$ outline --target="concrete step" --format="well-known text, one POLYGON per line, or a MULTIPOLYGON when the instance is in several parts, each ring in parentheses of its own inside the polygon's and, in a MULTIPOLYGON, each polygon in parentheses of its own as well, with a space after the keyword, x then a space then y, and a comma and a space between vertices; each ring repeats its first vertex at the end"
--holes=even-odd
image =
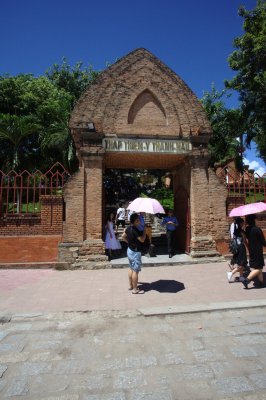
POLYGON ((89 255, 78 256, 77 258, 77 262, 90 261, 96 261, 94 260, 101 261, 105 261, 109 258, 105 255, 93 255, 89 254, 89 255))
POLYGON ((92 261, 89 261, 85 262, 76 262, 70 265, 72 270, 78 269, 87 270, 106 269, 114 268, 113 267, 111 263, 107 261, 103 262, 92 261))

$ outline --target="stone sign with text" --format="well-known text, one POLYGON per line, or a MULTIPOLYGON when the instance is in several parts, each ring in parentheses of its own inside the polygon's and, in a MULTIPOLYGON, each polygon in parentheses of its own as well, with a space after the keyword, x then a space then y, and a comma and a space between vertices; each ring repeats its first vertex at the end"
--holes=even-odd
POLYGON ((185 154, 192 150, 192 146, 190 142, 183 140, 165 140, 143 139, 137 139, 115 138, 103 138, 103 146, 107 152, 134 152, 157 153, 182 154, 185 154))

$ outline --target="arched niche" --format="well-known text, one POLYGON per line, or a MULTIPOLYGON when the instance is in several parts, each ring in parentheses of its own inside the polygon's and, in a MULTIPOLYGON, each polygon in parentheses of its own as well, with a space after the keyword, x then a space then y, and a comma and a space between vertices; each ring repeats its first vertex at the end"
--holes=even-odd
POLYGON ((128 115, 128 124, 134 124, 143 125, 148 123, 157 126, 163 126, 167 125, 166 113, 162 105, 158 99, 154 95, 150 90, 146 89, 139 94, 134 101, 131 106, 128 115))

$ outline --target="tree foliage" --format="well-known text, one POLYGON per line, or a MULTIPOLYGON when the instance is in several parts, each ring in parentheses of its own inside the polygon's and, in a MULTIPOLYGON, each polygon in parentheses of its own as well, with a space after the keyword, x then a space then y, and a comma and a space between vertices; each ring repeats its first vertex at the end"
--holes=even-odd
POLYGON ((40 128, 40 126, 31 116, 21 116, 6 114, 0 114, 0 160, 5 170, 6 169, 21 169, 19 167, 28 165, 29 158, 35 158, 34 155, 37 151, 37 139, 40 128))
POLYGON ((229 65, 237 73, 233 79, 225 82, 227 88, 236 89, 240 94, 241 106, 246 123, 247 142, 249 143, 254 139, 257 144, 260 155, 266 162, 266 137, 265 133, 266 129, 266 2, 263 0, 258 0, 255 8, 248 12, 243 6, 239 8, 239 15, 244 19, 243 24, 244 34, 234 40, 234 45, 237 49, 229 56, 229 65))
POLYGON ((210 92, 204 92, 204 95, 201 101, 212 126, 213 132, 209 145, 210 156, 210 164, 213 165, 218 162, 226 162, 228 159, 235 158, 238 168, 241 169, 241 162, 242 140, 246 127, 242 112, 240 109, 230 109, 226 108, 223 98, 227 95, 225 90, 219 92, 213 85, 210 92))
POLYGON ((72 106, 74 105, 75 101, 77 101, 86 88, 96 79, 100 72, 93 70, 92 66, 87 67, 82 69, 83 62, 77 62, 72 68, 64 57, 62 65, 55 64, 50 68, 46 71, 46 75, 51 82, 59 89, 63 89, 72 96, 72 106))
POLYGON ((75 103, 87 86, 96 78, 97 74, 91 67, 82 69, 82 64, 78 63, 73 67, 69 66, 65 58, 62 65, 55 64, 46 72, 45 76, 35 77, 31 74, 20 74, 16 76, 0 76, 0 120, 1 132, 0 141, 2 145, 0 152, 0 169, 7 169, 11 167, 34 169, 46 169, 58 161, 71 171, 77 168, 74 144, 68 126, 69 117, 75 103), (17 146, 17 162, 14 161, 14 150, 17 146), (36 127, 34 135, 32 133, 32 124, 36 127), (19 124, 23 125, 22 131, 19 130, 19 124), (18 146, 13 143, 18 142, 18 146))

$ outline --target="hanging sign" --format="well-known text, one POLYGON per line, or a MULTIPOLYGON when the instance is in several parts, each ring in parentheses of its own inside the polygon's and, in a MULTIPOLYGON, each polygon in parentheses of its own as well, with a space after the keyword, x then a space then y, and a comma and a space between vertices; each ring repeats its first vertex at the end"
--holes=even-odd
POLYGON ((103 138, 103 146, 107 152, 126 152, 157 153, 180 154, 185 154, 192 150, 192 146, 190 142, 182 140, 164 140, 142 139, 136 139, 114 138, 103 138))

